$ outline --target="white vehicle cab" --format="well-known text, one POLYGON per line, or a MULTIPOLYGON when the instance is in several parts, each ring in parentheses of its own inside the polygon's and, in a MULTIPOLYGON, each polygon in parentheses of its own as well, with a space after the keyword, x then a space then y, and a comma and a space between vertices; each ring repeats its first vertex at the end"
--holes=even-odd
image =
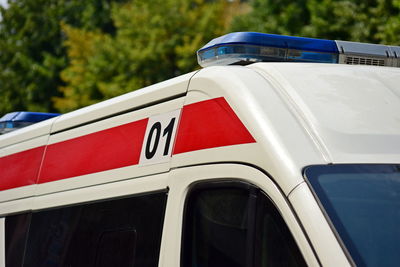
POLYGON ((398 266, 400 259, 398 246, 400 239, 400 90, 399 47, 251 33, 232 33, 214 40, 198 51, 198 60, 203 69, 66 114, 61 115, 0 136, 0 266, 118 266, 213 267, 227 266, 250 267, 281 266, 398 266))

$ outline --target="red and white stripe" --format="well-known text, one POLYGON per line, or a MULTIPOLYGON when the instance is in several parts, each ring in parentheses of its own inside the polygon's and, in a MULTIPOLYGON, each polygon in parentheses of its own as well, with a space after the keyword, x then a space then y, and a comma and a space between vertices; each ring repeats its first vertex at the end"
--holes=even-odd
MULTIPOLYGON (((149 119, 147 118, 64 141, 23 151, 0 158, 0 190, 4 190, 28 185, 45 183, 69 178, 82 175, 100 172, 139 164, 140 157, 147 125, 149 119)), ((185 105, 182 109, 172 155, 174 155, 198 150, 250 143, 254 144, 255 140, 223 97, 222 97, 185 105)))

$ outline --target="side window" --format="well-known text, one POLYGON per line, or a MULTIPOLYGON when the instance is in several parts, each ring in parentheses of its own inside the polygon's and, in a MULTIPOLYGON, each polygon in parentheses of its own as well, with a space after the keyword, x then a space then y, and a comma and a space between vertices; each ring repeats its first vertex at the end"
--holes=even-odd
POLYGON ((303 258, 285 222, 274 205, 266 195, 260 192, 257 205, 256 230, 255 242, 256 246, 255 253, 255 266, 265 267, 266 266, 306 266, 303 258))
POLYGON ((24 214, 14 215, 6 217, 5 222, 5 254, 6 266, 22 267, 27 238, 28 238, 28 231, 31 219, 31 213, 26 213, 24 214))
MULTIPOLYGON (((140 267, 157 266, 158 262, 164 216, 167 196, 166 192, 162 192, 126 198, 110 200, 87 204, 41 211, 32 213, 28 236, 26 244, 23 267, 40 266, 74 266, 79 267, 88 266, 99 267, 108 266, 129 267, 133 266, 140 267)), ((10 221, 6 226, 11 232, 12 226, 10 218, 5 218, 10 221)), ((16 235, 10 238, 18 239, 16 235)), ((18 266, 10 264, 9 266, 18 266)))
POLYGON ((194 187, 189 193, 185 208, 184 228, 182 248, 182 267, 216 267, 223 266, 241 267, 300 266, 306 266, 305 262, 284 221, 275 207, 267 197, 259 190, 247 184, 226 182, 228 183, 217 183, 201 184, 194 187))

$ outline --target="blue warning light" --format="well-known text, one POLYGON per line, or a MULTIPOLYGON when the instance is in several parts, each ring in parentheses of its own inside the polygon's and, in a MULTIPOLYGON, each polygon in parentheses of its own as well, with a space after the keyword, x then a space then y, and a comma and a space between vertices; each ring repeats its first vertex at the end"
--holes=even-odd
POLYGON ((339 52, 335 41, 310 38, 297 37, 251 32, 235 32, 214 39, 208 43, 197 52, 199 64, 204 67, 211 65, 227 65, 236 64, 243 65, 255 62, 264 61, 283 62, 287 61, 292 62, 309 62, 332 63, 337 63, 339 52))
POLYGON ((32 124, 55 117, 61 115, 57 113, 28 112, 22 111, 20 112, 12 112, 7 114, 0 118, 0 134, 3 134, 32 124))

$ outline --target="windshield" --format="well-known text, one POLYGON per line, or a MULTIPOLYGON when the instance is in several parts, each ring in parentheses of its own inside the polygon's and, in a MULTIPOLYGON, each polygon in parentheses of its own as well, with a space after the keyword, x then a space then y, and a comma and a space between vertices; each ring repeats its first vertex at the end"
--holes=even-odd
POLYGON ((312 166, 305 169, 305 175, 323 206, 332 223, 351 256, 357 266, 399 266, 400 258, 400 165, 374 165, 336 165, 312 166))

